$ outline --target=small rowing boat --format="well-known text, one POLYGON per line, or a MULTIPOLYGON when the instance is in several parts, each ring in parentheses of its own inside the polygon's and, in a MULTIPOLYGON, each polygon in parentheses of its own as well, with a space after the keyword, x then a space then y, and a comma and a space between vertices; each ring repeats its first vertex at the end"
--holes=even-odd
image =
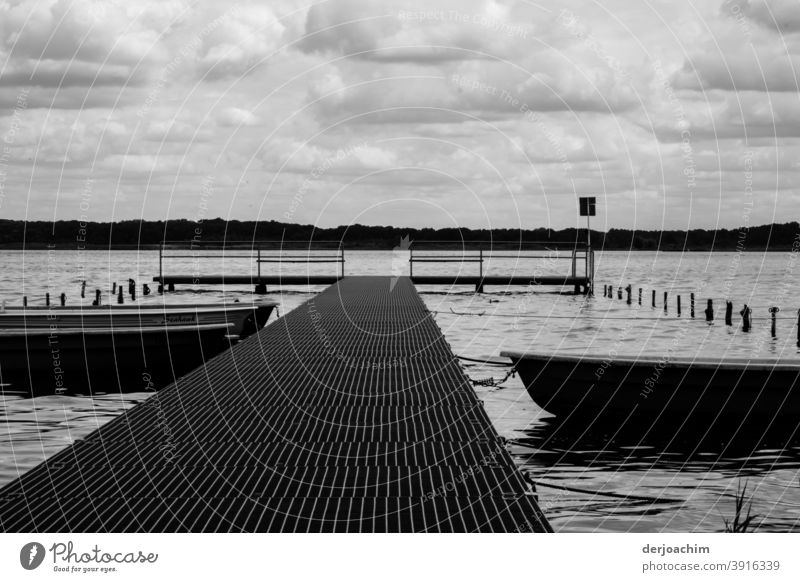
POLYGON ((800 359, 731 358, 639 357, 567 355, 507 351, 501 353, 512 360, 531 398, 546 411, 564 420, 656 422, 682 425, 696 418, 720 426, 737 426, 750 421, 769 424, 800 421, 800 359))
POLYGON ((272 302, 185 305, 139 304, 80 307, 8 307, 0 311, 0 391, 34 394, 75 393, 143 390, 161 387, 199 366, 237 341, 251 335, 264 326, 276 304, 272 302))

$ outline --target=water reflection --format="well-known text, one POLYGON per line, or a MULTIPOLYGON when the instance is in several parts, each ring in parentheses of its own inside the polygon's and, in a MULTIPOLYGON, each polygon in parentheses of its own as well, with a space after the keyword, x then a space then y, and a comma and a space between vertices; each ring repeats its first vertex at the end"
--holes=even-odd
POLYGON ((735 476, 756 475, 777 468, 800 468, 800 434, 796 426, 773 427, 767 433, 756 429, 739 430, 734 435, 727 432, 710 432, 694 428, 683 428, 676 432, 670 429, 636 428, 621 429, 597 427, 587 429, 558 422, 555 418, 544 418, 524 432, 526 436, 514 442, 536 452, 538 465, 545 467, 564 465, 613 470, 657 470, 702 472, 719 471, 735 476))
POLYGON ((561 531, 723 531, 734 513, 737 488, 747 486, 747 501, 756 517, 756 531, 793 531, 800 523, 800 438, 796 427, 778 427, 767 432, 743 431, 735 435, 700 431, 618 430, 595 427, 588 429, 566 425, 551 418, 539 418, 511 446, 512 452, 522 466, 539 485, 540 501, 554 527, 561 531))

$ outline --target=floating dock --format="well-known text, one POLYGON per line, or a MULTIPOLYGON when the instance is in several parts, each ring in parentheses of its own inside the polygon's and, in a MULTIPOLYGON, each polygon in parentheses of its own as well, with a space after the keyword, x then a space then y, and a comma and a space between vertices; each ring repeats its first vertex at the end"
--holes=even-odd
POLYGON ((346 277, 275 322, 57 454, 0 490, 0 531, 11 532, 540 532, 552 531, 536 502, 534 491, 516 467, 435 321, 407 277, 346 277))

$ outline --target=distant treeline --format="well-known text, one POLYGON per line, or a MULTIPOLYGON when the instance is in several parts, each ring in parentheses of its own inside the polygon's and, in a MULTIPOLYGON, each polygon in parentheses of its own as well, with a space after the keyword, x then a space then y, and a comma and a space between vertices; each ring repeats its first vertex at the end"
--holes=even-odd
MULTIPOLYGON (((244 221, 213 219, 197 222, 181 219, 166 221, 129 220, 112 223, 101 222, 0 220, 0 246, 8 248, 52 248, 64 250, 85 248, 142 247, 159 244, 162 240, 206 243, 224 241, 341 241, 347 249, 391 249, 402 245, 401 240, 407 237, 411 242, 428 241, 465 241, 470 242, 489 241, 511 243, 522 241, 584 242, 586 234, 585 229, 554 230, 545 228, 526 230, 508 229, 474 230, 465 228, 421 229, 397 227, 354 225, 323 229, 309 225, 291 224, 272 221, 244 221)), ((592 231, 592 247, 605 250, 728 251, 788 250, 800 247, 800 225, 796 222, 737 229, 674 231, 635 231, 624 229, 612 229, 607 232, 592 231)))

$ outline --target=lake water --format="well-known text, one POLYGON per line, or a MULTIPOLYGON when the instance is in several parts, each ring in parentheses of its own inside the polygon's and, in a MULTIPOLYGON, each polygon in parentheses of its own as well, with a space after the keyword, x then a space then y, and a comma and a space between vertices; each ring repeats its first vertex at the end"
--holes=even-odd
MULTIPOLYGON (((500 351, 526 349, 559 352, 599 354, 748 355, 799 358, 796 321, 800 300, 794 292, 800 273, 796 253, 695 253, 605 252, 596 254, 596 296, 587 298, 544 287, 488 288, 480 295, 467 288, 421 287, 422 296, 458 356, 499 359, 500 351), (753 330, 743 333, 738 313, 746 302, 753 310, 753 330), (776 338, 770 336, 768 307, 779 306, 776 338), (616 298, 616 287, 633 286, 633 305, 616 298), (716 321, 707 324, 702 314, 708 298, 714 299, 716 321), (734 326, 724 325, 725 299, 734 302, 734 326), (689 293, 695 293, 697 318, 690 318, 689 293), (603 285, 615 286, 614 299, 603 298, 603 285), (650 307, 651 290, 657 290, 658 307, 650 307), (682 296, 683 313, 677 317, 676 296, 682 296), (663 292, 670 298, 666 313, 663 308, 663 292), (639 287, 643 289, 643 306, 637 304, 639 287)), ((513 441, 512 452, 519 466, 539 483, 540 504, 557 531, 721 531, 732 516, 737 488, 746 485, 760 531, 791 531, 800 527, 800 438, 776 443, 761 435, 749 435, 745 442, 682 442, 667 434, 638 438, 592 432, 573 435, 556 432, 550 416, 533 403, 516 377, 499 387, 476 387, 500 433, 513 441)), ((118 394, 109 386, 108 394, 91 397, 51 395, 30 399, 0 393, 0 484, 8 482, 74 440, 82 437, 150 394, 118 394)), ((44 304, 44 293, 67 293, 69 305, 79 302, 80 281, 87 280, 87 303, 99 287, 107 300, 113 282, 150 281, 158 272, 158 253, 129 251, 35 252, 4 251, 0 257, 0 296, 9 304, 19 304, 25 294, 31 305, 44 304)), ((399 252, 347 252, 346 275, 398 275, 407 269, 407 255, 399 252)), ((256 268, 249 258, 196 260, 183 258, 165 262, 165 273, 208 274, 245 274, 256 268)), ((249 286, 201 289, 180 285, 175 293, 138 298, 143 302, 221 301, 251 296, 249 286)), ((519 262, 497 258, 484 265, 485 273, 565 274, 570 262, 551 256, 519 262)), ((320 288, 296 287, 272 294, 283 314, 313 296, 320 288)), ((415 272, 477 274, 477 264, 415 265, 415 272)), ((466 365, 471 378, 501 377, 505 369, 466 365)), ((337 264, 314 265, 314 273, 336 273, 337 264)), ((305 272, 306 265, 295 265, 284 274, 305 272)))

